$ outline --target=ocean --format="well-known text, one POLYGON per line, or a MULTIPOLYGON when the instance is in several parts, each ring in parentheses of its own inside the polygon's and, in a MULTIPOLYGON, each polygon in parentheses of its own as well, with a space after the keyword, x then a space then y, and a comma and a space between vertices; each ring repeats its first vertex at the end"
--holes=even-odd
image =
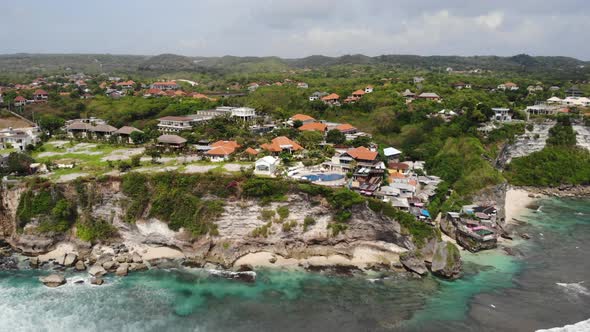
POLYGON ((258 271, 256 283, 246 283, 213 277, 206 271, 199 269, 154 270, 132 274, 125 278, 108 277, 104 286, 91 286, 85 273, 69 273, 67 285, 54 289, 46 288, 37 279, 47 271, 25 270, 0 272, 0 331, 532 331, 575 323, 590 318, 590 262, 585 251, 590 247, 590 201, 579 199, 546 199, 538 202, 539 208, 527 210, 519 219, 526 223, 518 227, 518 232, 530 234, 531 240, 512 240, 509 256, 501 249, 474 254, 463 252, 464 277, 455 281, 446 281, 431 277, 419 279, 406 275, 335 276, 330 274, 269 270, 258 271), (75 284, 75 280, 84 280, 84 284, 75 284))

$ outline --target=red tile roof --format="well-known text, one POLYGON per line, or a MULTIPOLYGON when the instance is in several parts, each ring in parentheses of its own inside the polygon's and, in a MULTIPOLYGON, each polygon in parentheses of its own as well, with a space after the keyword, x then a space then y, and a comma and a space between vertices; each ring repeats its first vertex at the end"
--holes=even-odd
POLYGON ((248 148, 244 151, 248 154, 253 155, 257 155, 259 152, 256 150, 250 147, 248 148))
POLYGON ((296 114, 290 118, 290 120, 295 121, 297 120, 302 121, 310 121, 310 120, 314 121, 316 120, 312 117, 304 114, 296 114))
POLYGON ((22 102, 27 100, 22 96, 18 96, 13 100, 16 102, 22 102))
POLYGON ((349 149, 346 153, 355 159, 366 160, 375 160, 377 157, 378 153, 374 151, 371 151, 365 147, 361 146, 353 149, 349 149))
POLYGON ((299 145, 299 144, 284 136, 280 136, 272 140, 271 143, 262 145, 261 148, 268 151, 273 152, 282 152, 283 148, 288 149, 295 151, 303 150, 303 147, 299 145))
POLYGON ((235 149, 236 148, 240 147, 240 145, 235 141, 229 141, 219 140, 219 141, 213 143, 211 146, 216 147, 230 147, 235 149))
POLYGON ((48 95, 48 94, 45 90, 39 89, 35 91, 34 94, 35 95, 48 95))
POLYGON ((351 94, 354 96, 361 96, 365 94, 365 91, 361 89, 355 91, 351 94))
POLYGON ((313 123, 307 123, 298 128, 301 131, 318 131, 325 132, 327 128, 327 125, 323 123, 315 122, 311 122, 313 123))
POLYGON ((353 131, 357 129, 353 126, 345 123, 346 124, 341 124, 335 127, 335 129, 340 131, 343 132, 353 131))
POLYGON ((339 100, 340 98, 341 97, 337 94, 333 93, 328 95, 324 97, 322 97, 323 102, 324 101, 330 101, 339 100))

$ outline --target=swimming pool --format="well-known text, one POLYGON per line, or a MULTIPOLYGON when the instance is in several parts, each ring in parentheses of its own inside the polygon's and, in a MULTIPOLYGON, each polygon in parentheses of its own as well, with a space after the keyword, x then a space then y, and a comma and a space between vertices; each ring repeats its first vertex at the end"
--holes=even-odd
POLYGON ((344 178, 344 175, 335 173, 331 173, 327 174, 321 173, 323 174, 312 174, 303 176, 303 178, 308 180, 312 182, 321 181, 334 181, 339 180, 344 178))

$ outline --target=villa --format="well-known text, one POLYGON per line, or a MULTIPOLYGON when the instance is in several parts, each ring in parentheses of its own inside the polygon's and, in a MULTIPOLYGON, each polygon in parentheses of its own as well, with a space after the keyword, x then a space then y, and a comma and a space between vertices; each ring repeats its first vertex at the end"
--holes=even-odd
POLYGON ((235 153, 236 149, 241 146, 235 141, 218 141, 210 145, 211 149, 204 154, 212 160, 210 161, 216 162, 227 161, 231 155, 235 153))
POLYGON ((317 131, 323 133, 327 132, 326 131, 328 126, 326 124, 318 122, 313 122, 309 123, 306 123, 299 127, 298 130, 303 131, 317 131))
POLYGON ((192 124, 193 118, 186 116, 167 116, 162 118, 158 119, 159 123, 157 124, 159 130, 163 132, 179 132, 192 129, 192 124))
POLYGON ((183 148, 186 144, 187 140, 181 137, 176 135, 165 134, 160 136, 157 139, 158 146, 167 148, 178 149, 183 148))
POLYGON ((21 128, 17 129, 9 128, 0 130, 0 147, 3 149, 10 147, 18 151, 24 151, 28 145, 34 145, 38 143, 40 139, 39 138, 40 135, 38 127, 30 127, 28 128, 21 128))
POLYGON ((274 154, 278 154, 282 152, 287 152, 291 153, 303 150, 302 146, 288 138, 284 136, 274 138, 270 143, 261 144, 262 149, 274 154))
POLYGON ((280 159, 272 156, 265 156, 265 157, 258 159, 255 163, 254 173, 257 175, 261 175, 272 176, 276 173, 278 166, 280 162, 280 159))
POLYGON ((153 89, 158 89, 163 91, 170 90, 175 90, 180 88, 180 86, 174 81, 168 81, 166 82, 156 82, 152 84, 151 84, 150 88, 153 89))
POLYGON ((118 136, 120 141, 126 142, 130 144, 134 143, 132 139, 131 138, 131 133, 135 132, 139 132, 143 133, 144 132, 134 127, 128 126, 124 126, 115 131, 115 135, 117 135, 118 136))
POLYGON ((315 120, 313 117, 303 114, 296 114, 290 118, 289 121, 292 123, 296 121, 299 121, 304 124, 309 123, 316 122, 316 118, 315 120))
POLYGON ((508 108, 492 108, 492 110, 494 114, 491 119, 493 121, 504 122, 508 122, 512 121, 512 111, 508 108))

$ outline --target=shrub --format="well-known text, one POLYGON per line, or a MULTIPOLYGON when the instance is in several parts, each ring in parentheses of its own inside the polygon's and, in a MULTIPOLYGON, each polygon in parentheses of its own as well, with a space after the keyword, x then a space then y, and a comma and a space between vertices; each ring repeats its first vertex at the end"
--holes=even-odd
POLYGON ((283 223, 282 228, 283 232, 289 232, 294 228, 297 226, 297 222, 293 220, 292 221, 283 223))
POLYGON ((284 220, 289 217, 290 212, 288 206, 281 206, 276 209, 276 212, 282 222, 284 220))
POLYGON ((260 178, 249 178, 244 182, 242 186, 243 194, 247 197, 265 199, 268 201, 274 201, 283 199, 289 188, 287 183, 281 180, 274 179, 260 178))
POLYGON ((264 209, 262 210, 261 210, 259 219, 266 222, 271 221, 275 215, 275 211, 273 210, 268 209, 264 209))
POLYGON ((330 228, 332 232, 332 236, 336 236, 347 229, 347 225, 342 223, 334 222, 333 223, 329 223, 327 227, 329 230, 330 228))
POLYGON ((118 233, 115 227, 109 223, 101 219, 95 220, 88 218, 82 222, 78 222, 76 225, 77 231, 76 235, 83 241, 93 242, 101 240, 105 240, 113 237, 118 233))
POLYGON ((267 238, 270 233, 270 229, 272 225, 272 222, 269 222, 265 224, 265 225, 257 227, 252 231, 251 236, 254 237, 263 237, 267 238))
POLYGON ((306 230, 311 226, 316 224, 316 220, 311 216, 306 216, 304 219, 303 228, 304 226, 304 231, 308 231, 306 230))

